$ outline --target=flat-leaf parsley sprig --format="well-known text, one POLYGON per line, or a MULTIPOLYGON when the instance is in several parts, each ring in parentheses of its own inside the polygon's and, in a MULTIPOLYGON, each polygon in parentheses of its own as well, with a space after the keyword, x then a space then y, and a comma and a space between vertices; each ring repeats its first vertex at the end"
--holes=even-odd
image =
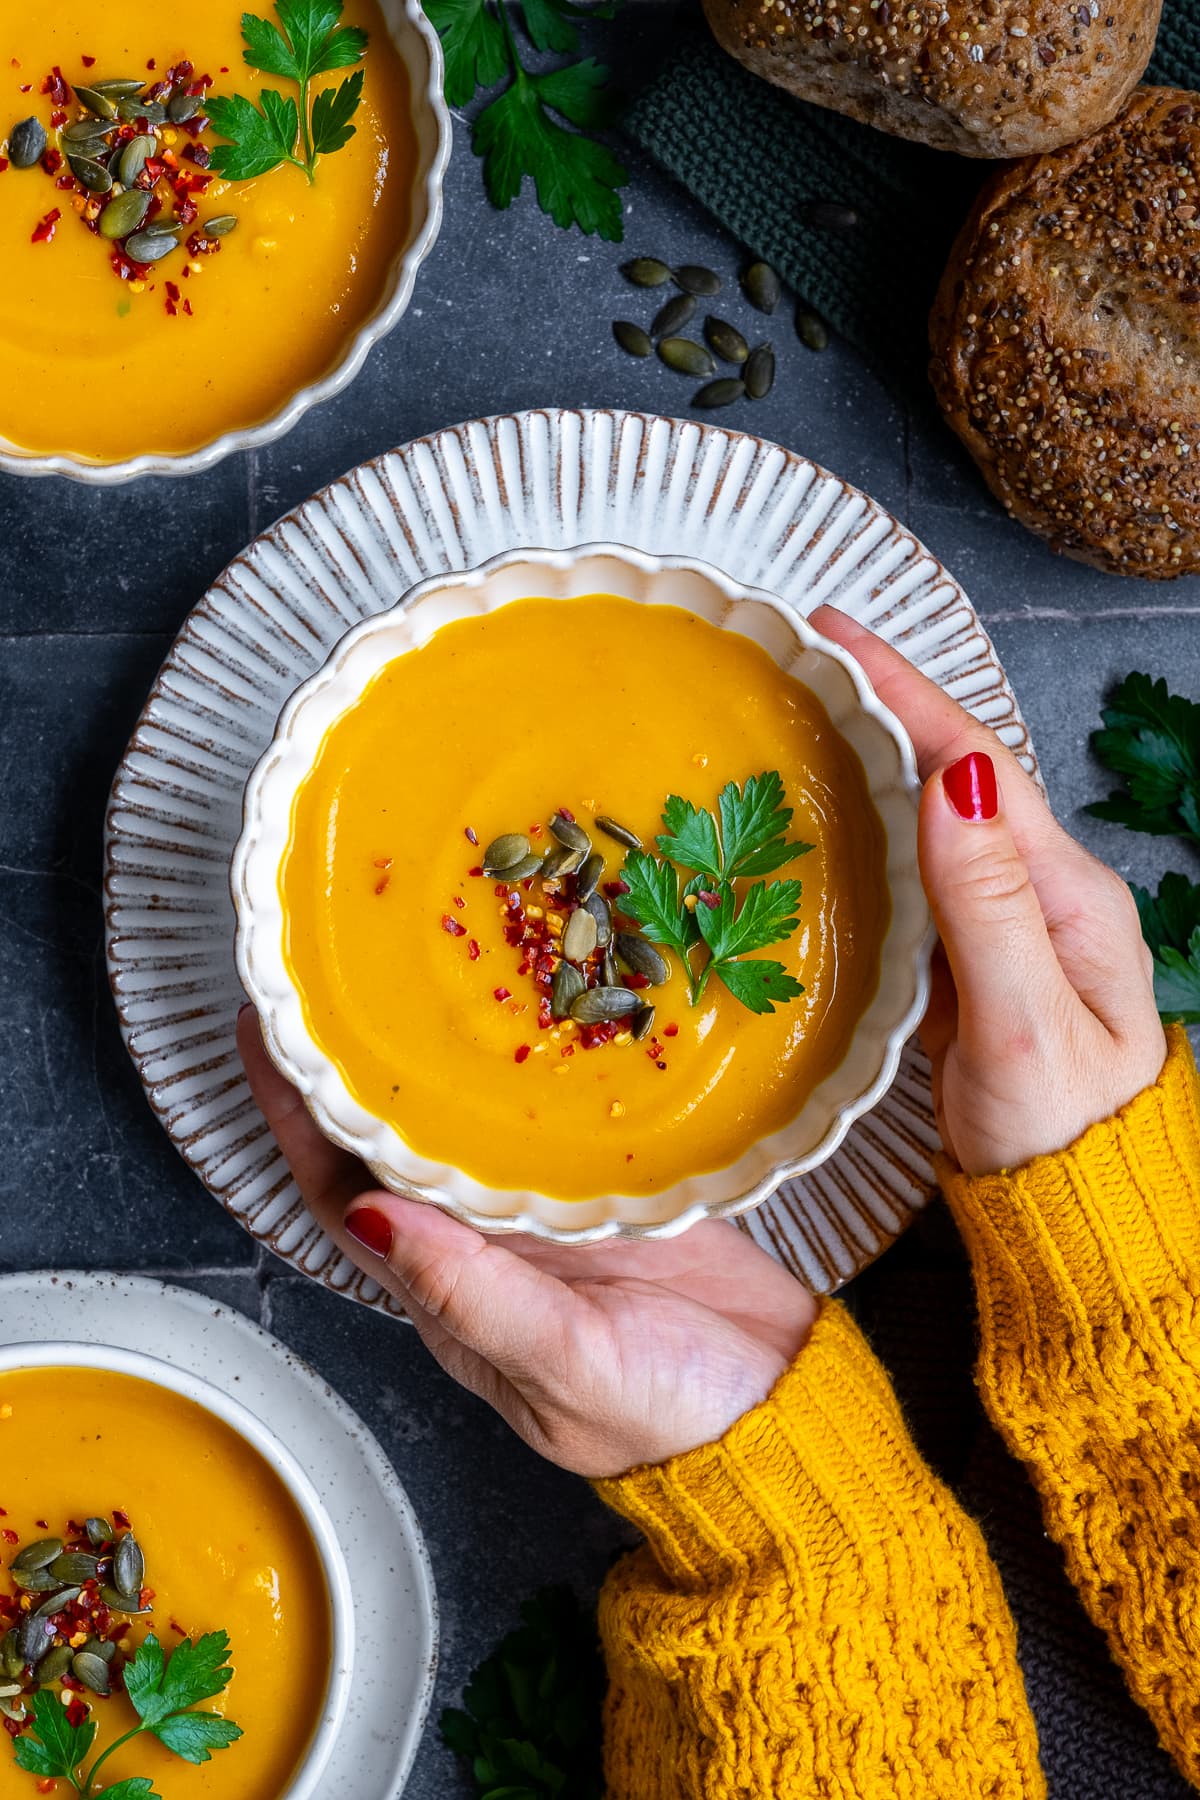
POLYGON ((82 1770, 98 1730, 91 1718, 73 1726, 57 1696, 44 1687, 31 1697, 32 1726, 13 1740, 18 1767, 42 1778, 65 1780, 85 1800, 161 1800, 148 1777, 127 1778, 107 1787, 97 1786, 100 1769, 116 1751, 143 1732, 150 1732, 176 1756, 194 1765, 209 1761, 214 1750, 226 1748, 243 1735, 234 1722, 211 1712, 194 1710, 199 1701, 221 1694, 231 1678, 229 1637, 220 1631, 193 1640, 185 1638, 168 1657, 154 1634, 148 1635, 124 1671, 124 1686, 139 1722, 110 1745, 84 1774, 82 1770))
POLYGON ((805 990, 778 962, 750 955, 790 937, 797 929, 802 884, 797 880, 753 881, 739 896, 734 883, 773 872, 813 849, 811 844, 786 838, 792 817, 777 770, 748 778, 741 790, 731 781, 719 795, 717 816, 674 794, 668 798, 661 817, 666 830, 655 839, 661 855, 631 850, 622 867, 622 880, 630 891, 620 899, 621 909, 637 919, 646 937, 675 951, 687 972, 692 1005, 698 1003, 715 974, 735 998, 755 1013, 772 1013, 776 1004, 796 999, 805 990), (698 971, 692 959, 698 948, 708 952, 698 971), (681 886, 680 869, 694 872, 681 886))
POLYGON ((259 92, 257 105, 245 96, 209 97, 205 106, 215 130, 230 141, 213 148, 211 167, 228 180, 245 180, 264 175, 286 162, 303 169, 312 183, 319 158, 342 148, 356 132, 352 121, 361 101, 364 77, 361 67, 338 86, 321 88, 310 101, 310 86, 315 76, 355 66, 367 51, 368 33, 356 27, 341 26, 342 0, 275 0, 281 27, 247 12, 242 16, 244 60, 251 68, 295 82, 300 100, 268 87, 259 92))
MULTIPOLYGON (((505 0, 426 0, 426 11, 442 39, 445 61, 445 95, 451 106, 466 106, 477 91, 511 77, 510 85, 477 116, 472 129, 473 148, 484 161, 484 182, 493 205, 505 210, 519 193, 527 175, 533 179, 539 206, 559 225, 619 243, 623 235, 623 210, 618 190, 628 182, 628 172, 605 145, 588 134, 612 123, 614 114, 607 67, 590 58, 542 71, 529 70, 523 64, 505 0)), ((574 53, 579 49, 578 19, 590 17, 612 18, 617 0, 601 0, 585 7, 567 0, 520 0, 527 35, 538 51, 574 53)))

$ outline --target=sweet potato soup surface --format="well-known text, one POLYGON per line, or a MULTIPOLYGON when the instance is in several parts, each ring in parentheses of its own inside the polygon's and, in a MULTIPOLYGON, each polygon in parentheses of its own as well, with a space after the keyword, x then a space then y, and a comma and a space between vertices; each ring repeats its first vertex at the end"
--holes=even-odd
MULTIPOLYGON (((350 145, 319 163, 315 185, 290 165, 251 182, 215 182, 198 201, 201 220, 232 210, 240 222, 216 256, 196 258, 202 272, 181 280, 186 254, 172 254, 152 269, 144 293, 130 293, 109 267, 109 246, 87 230, 41 168, 0 173, 0 436, 31 452, 71 452, 96 461, 194 449, 225 432, 269 419, 299 389, 326 374, 379 301, 390 261, 408 239, 415 150, 407 75, 374 0, 346 0, 344 22, 368 29, 364 98, 350 145), (192 303, 193 315, 166 313, 165 282, 172 278, 192 303), (38 221, 56 205, 64 211, 51 242, 31 243, 38 221)), ((34 114, 51 134, 51 101, 37 90, 55 64, 69 82, 145 75, 151 57, 160 73, 185 57, 214 78, 214 93, 254 96, 263 85, 296 91, 277 77, 263 76, 243 63, 239 0, 203 0, 174 14, 153 0, 124 0, 101 7, 79 0, 20 5, 11 0, 0 50, 0 138, 20 119, 34 114)))
MULTIPOLYGON (((230 1635, 235 1675, 223 1695, 202 1704, 238 1722, 245 1736, 201 1766, 182 1763, 144 1732, 105 1765, 104 1781, 148 1776, 167 1800, 277 1800, 309 1742, 324 1693, 330 1654, 329 1606, 324 1576, 307 1527, 278 1478, 253 1449, 224 1424, 192 1403, 140 1380, 86 1368, 0 1374, 0 1504, 7 1512, 2 1524, 26 1543, 47 1535, 37 1519, 59 1536, 68 1519, 125 1511, 146 1554, 147 1584, 155 1590, 153 1619, 130 1622, 134 1643, 152 1629, 167 1648, 187 1636, 224 1628, 230 1635)), ((123 1694, 93 1702, 98 1752, 137 1722, 123 1694)), ((36 1778, 21 1772, 0 1738, 1 1800, 36 1800, 36 1778)), ((4 1544, 6 1566, 18 1547, 4 1544)))
MULTIPOLYGON (((594 595, 565 602, 531 598, 441 629, 422 649, 393 660, 331 729, 297 798, 281 879, 288 959, 313 1033, 365 1108, 392 1123, 420 1155, 459 1166, 493 1189, 526 1187, 566 1199, 656 1191, 690 1174, 723 1166, 795 1115, 816 1083, 840 1062, 875 987, 888 914, 884 835, 859 762, 810 691, 785 675, 762 648, 680 609, 594 595), (769 952, 805 985, 802 998, 755 1017, 714 980, 693 1009, 681 971, 653 993, 660 1058, 638 1043, 571 1050, 571 1031, 538 1030, 536 992, 504 937, 504 903, 493 882, 467 873, 480 859, 463 833, 472 828, 481 846, 569 807, 586 828, 596 812, 621 820, 652 846, 669 792, 710 807, 727 781, 778 768, 794 815, 790 834, 816 846, 782 873, 803 880, 800 930, 769 952), (464 926, 465 936, 443 929, 443 915, 464 926), (379 864, 392 859, 382 893, 379 864)), ((612 881, 625 852, 595 831, 612 881)))

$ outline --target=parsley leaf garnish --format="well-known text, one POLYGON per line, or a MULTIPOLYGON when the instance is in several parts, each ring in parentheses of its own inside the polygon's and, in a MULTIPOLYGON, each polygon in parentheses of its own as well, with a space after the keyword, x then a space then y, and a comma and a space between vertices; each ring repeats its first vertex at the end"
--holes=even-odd
POLYGON ((99 1790, 96 1785, 99 1772, 114 1751, 147 1730, 182 1760, 195 1764, 209 1761, 212 1751, 229 1746, 243 1735, 238 1725, 211 1712, 193 1710, 199 1701, 221 1693, 232 1677, 227 1633, 218 1631, 193 1641, 185 1638, 168 1658, 154 1634, 148 1636, 124 1670, 124 1686, 139 1723, 104 1750, 86 1775, 80 1771, 96 1737, 96 1724, 89 1719, 73 1727, 56 1695, 43 1688, 31 1696, 32 1726, 13 1740, 17 1766, 39 1776, 67 1780, 76 1793, 100 1800, 160 1800, 148 1778, 128 1778, 99 1790))
POLYGON ((1153 954, 1155 997, 1160 1015, 1166 1020, 1191 1025, 1200 1024, 1200 886, 1178 872, 1163 875, 1156 896, 1133 884, 1132 890, 1137 903, 1143 935, 1153 954))
MULTIPOLYGON (((483 161, 484 182, 493 204, 504 210, 520 192, 526 177, 531 177, 540 207, 562 227, 578 226, 583 232, 619 242, 623 236, 622 205, 617 191, 629 180, 625 168, 605 145, 588 134, 613 122, 607 68, 590 58, 539 73, 524 67, 505 4, 484 0, 428 0, 426 11, 442 39, 446 67, 445 92, 450 105, 465 106, 479 87, 486 88, 511 75, 511 84, 479 113, 472 130, 472 146, 483 161)), ((539 51, 574 52, 579 46, 577 19, 591 16, 612 17, 613 3, 583 7, 566 0, 523 0, 522 11, 528 36, 539 51)))
POLYGON ((666 830, 656 838, 661 859, 641 850, 628 853, 621 872, 628 890, 620 908, 638 921, 645 936, 676 951, 687 972, 692 1003, 696 1005, 714 974, 737 1000, 758 1014, 774 1012, 775 1005, 799 997, 804 988, 777 962, 751 958, 750 953, 786 940, 796 931, 802 889, 799 880, 753 881, 740 895, 733 884, 748 877, 772 872, 811 850, 812 845, 785 837, 792 819, 778 771, 749 778, 741 789, 731 781, 718 796, 718 817, 681 796, 669 795, 661 815, 666 830), (709 958, 697 972, 692 966, 691 952, 702 941, 709 958), (677 865, 695 872, 681 892, 677 865))
POLYGON ((303 169, 312 182, 318 159, 343 147, 355 133, 352 119, 362 101, 363 75, 361 68, 338 86, 320 89, 310 105, 309 86, 316 76, 355 65, 367 51, 367 34, 357 27, 341 27, 342 0, 275 0, 281 27, 247 12, 241 19, 245 61, 251 68, 295 82, 300 91, 298 101, 269 88, 260 91, 257 104, 243 96, 208 98, 205 106, 216 130, 230 141, 213 149, 211 167, 228 180, 246 180, 260 176, 287 162, 303 169))
POLYGON ((1200 841, 1200 703, 1170 694, 1166 682, 1135 671, 1125 678, 1102 713, 1105 728, 1092 734, 1091 745, 1103 765, 1125 778, 1127 793, 1117 791, 1086 809, 1095 816, 1153 835, 1179 835, 1200 841))

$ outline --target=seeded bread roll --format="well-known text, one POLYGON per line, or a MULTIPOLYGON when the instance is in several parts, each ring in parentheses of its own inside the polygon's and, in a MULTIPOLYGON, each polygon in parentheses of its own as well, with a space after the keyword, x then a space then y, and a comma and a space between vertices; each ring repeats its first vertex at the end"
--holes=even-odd
POLYGON ((931 378, 941 406, 1007 511, 1063 553, 1108 571, 1161 579, 1200 570, 1200 97, 1181 90, 1144 88, 1119 118, 1080 145, 1012 166, 989 183, 951 253, 931 318, 931 378))
POLYGON ((1114 117, 1139 80, 1152 51, 1162 0, 704 0, 705 13, 720 44, 750 69, 797 96, 903 137, 971 157, 1004 158, 1046 151, 1076 140, 1114 117))

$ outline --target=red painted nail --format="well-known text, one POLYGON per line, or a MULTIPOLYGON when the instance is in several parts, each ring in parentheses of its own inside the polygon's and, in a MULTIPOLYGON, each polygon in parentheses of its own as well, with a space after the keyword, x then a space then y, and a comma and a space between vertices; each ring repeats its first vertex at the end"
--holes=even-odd
POLYGON ((393 1239, 392 1227, 387 1217, 374 1207, 366 1206, 348 1215, 345 1221, 347 1231, 356 1239, 375 1254, 385 1257, 389 1254, 393 1239))
POLYGON ((998 810, 998 790, 994 766, 990 756, 982 752, 971 752, 946 768, 942 774, 944 790, 953 809, 961 819, 971 822, 986 822, 995 818, 998 810))

